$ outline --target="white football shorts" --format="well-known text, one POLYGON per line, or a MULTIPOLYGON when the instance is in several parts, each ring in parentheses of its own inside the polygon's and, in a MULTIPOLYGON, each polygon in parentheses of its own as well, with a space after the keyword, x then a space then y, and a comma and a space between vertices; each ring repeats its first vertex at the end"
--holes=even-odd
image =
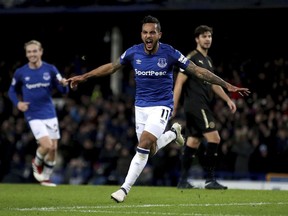
POLYGON ((163 106, 145 107, 139 107, 135 106, 135 121, 136 131, 138 140, 139 142, 141 134, 144 130, 154 135, 158 139, 164 132, 166 128, 169 118, 170 120, 171 109, 168 107, 163 106))
POLYGON ((45 120, 40 119, 36 119, 29 121, 29 124, 33 134, 36 140, 37 140, 45 136, 49 136, 52 139, 60 139, 60 133, 58 120, 57 118, 53 118, 51 119, 43 119, 45 120))

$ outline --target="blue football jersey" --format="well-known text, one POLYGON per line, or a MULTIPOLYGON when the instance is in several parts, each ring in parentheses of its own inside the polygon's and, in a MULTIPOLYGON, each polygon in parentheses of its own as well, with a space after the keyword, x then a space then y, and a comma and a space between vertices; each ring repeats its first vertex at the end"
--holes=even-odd
POLYGON ((23 114, 28 121, 34 119, 45 119, 52 118, 56 117, 56 110, 52 98, 52 92, 55 87, 63 94, 67 94, 69 90, 68 86, 63 87, 58 81, 56 75, 58 78, 60 74, 57 68, 53 65, 49 64, 45 62, 42 62, 42 66, 40 68, 34 69, 29 68, 28 64, 26 64, 15 71, 8 93, 10 99, 16 107, 19 101, 18 96, 21 95, 22 99, 21 101, 30 102, 28 110, 23 114))
POLYGON ((144 50, 144 43, 136 45, 129 48, 121 55, 120 59, 120 63, 123 65, 131 64, 134 71, 136 86, 135 105, 140 107, 161 106, 165 106, 169 107, 173 110, 173 67, 177 66, 185 70, 189 63, 187 58, 180 52, 174 48, 170 45, 162 43, 159 44, 159 48, 155 54, 147 54, 144 50))

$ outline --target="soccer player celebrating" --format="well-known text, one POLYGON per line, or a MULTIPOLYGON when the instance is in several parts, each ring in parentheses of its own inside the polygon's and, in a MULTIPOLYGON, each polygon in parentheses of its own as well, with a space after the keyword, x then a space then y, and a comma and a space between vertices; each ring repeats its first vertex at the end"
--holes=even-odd
POLYGON ((62 77, 58 70, 55 66, 42 61, 43 49, 41 43, 35 40, 31 40, 24 45, 25 50, 28 63, 22 66, 15 71, 8 93, 10 99, 17 108, 24 113, 25 118, 28 122, 32 132, 38 144, 35 157, 32 162, 33 174, 36 180, 45 186, 57 186, 49 180, 53 170, 54 165, 55 167, 58 141, 60 138, 60 134, 58 120, 55 107, 52 100, 52 91, 55 87, 63 94, 67 94, 69 90, 66 79, 62 77))
POLYGON ((142 22, 142 27, 141 36, 143 43, 128 48, 116 61, 105 64, 82 75, 76 76, 69 78, 71 88, 75 88, 79 83, 84 81, 91 77, 96 77, 109 75, 117 71, 126 65, 131 65, 135 74, 136 85, 135 108, 135 117, 136 131, 138 139, 138 144, 135 155, 132 160, 125 180, 120 189, 111 194, 111 198, 117 202, 123 202, 132 187, 147 163, 149 155, 154 155, 157 151, 173 141, 182 146, 184 144, 184 140, 181 134, 181 127, 178 123, 174 123, 170 129, 164 133, 169 119, 173 110, 173 67, 174 65, 187 70, 189 73, 194 74, 201 79, 220 85, 233 92, 242 91, 248 94, 249 90, 246 88, 239 88, 226 82, 206 69, 197 66, 177 50, 170 45, 159 42, 162 35, 160 23, 158 19, 150 15, 145 17, 142 22))

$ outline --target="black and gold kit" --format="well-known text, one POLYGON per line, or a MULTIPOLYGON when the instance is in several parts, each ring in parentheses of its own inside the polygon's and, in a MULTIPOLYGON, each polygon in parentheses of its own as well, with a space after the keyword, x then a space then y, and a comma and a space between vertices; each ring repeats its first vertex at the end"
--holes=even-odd
MULTIPOLYGON (((201 80, 194 75, 189 74, 184 71, 183 72, 188 78, 183 87, 184 107, 186 118, 186 136, 191 136, 202 137, 203 133, 212 131, 216 130, 216 126, 214 117, 210 107, 212 102, 214 98, 214 94, 211 83, 206 82, 201 80)), ((209 56, 205 57, 202 53, 197 50, 194 50, 186 56, 197 65, 207 69, 214 73, 214 68, 212 60, 209 56)))

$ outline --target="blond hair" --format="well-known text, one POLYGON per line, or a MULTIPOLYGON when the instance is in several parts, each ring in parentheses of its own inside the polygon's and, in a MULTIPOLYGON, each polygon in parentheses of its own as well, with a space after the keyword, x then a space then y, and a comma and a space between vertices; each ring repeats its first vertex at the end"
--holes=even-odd
POLYGON ((40 49, 41 51, 43 49, 42 46, 41 42, 40 42, 36 40, 31 40, 27 42, 24 44, 24 48, 26 51, 27 46, 28 46, 32 44, 37 45, 40 49))

